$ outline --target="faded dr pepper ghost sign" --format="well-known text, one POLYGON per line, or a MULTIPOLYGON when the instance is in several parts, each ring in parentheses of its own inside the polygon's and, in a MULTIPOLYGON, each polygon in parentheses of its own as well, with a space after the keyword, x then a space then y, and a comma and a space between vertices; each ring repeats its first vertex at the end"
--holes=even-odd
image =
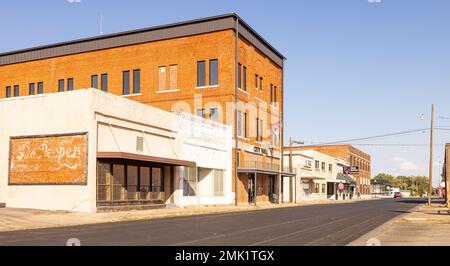
POLYGON ((10 144, 9 184, 14 185, 82 185, 87 183, 87 134, 74 134, 72 135, 44 136, 34 137, 25 137, 11 138, 10 144))

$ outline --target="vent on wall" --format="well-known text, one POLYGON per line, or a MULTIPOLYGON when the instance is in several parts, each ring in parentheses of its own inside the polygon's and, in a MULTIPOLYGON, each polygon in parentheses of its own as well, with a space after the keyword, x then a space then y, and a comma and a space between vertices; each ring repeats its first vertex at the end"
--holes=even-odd
POLYGON ((144 145, 144 141, 143 137, 139 137, 138 135, 136 142, 136 148, 137 152, 143 152, 144 145))

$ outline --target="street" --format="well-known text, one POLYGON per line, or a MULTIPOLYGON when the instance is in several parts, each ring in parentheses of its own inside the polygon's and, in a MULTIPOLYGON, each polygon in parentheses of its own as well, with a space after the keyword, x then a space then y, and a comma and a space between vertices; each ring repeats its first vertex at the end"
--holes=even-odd
POLYGON ((315 245, 322 246, 336 245, 341 246, 349 243, 397 216, 407 212, 424 201, 402 199, 398 200, 387 199, 383 200, 373 200, 344 204, 315 205, 248 212, 173 218, 91 225, 71 227, 21 231, 0 233, 0 245, 11 245, 15 246, 30 245, 66 245, 67 239, 78 238, 83 246, 109 245, 158 246, 227 246, 231 245, 248 246, 272 246, 276 245, 305 246, 315 245))

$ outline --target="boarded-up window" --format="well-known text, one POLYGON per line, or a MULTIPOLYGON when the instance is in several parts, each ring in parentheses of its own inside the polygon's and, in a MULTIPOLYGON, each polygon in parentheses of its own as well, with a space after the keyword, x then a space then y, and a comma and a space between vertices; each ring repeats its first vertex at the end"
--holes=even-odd
POLYGON ((127 166, 127 199, 130 200, 134 200, 138 199, 138 167, 136 166, 127 166))
POLYGON ((87 134, 77 134, 75 135, 43 136, 35 137, 25 137, 11 138, 10 143, 9 185, 85 185, 87 182, 87 134))
POLYGON ((177 65, 171 65, 170 68, 170 85, 169 85, 171 90, 175 90, 179 88, 177 87, 178 75, 178 69, 177 65))
POLYGON ((115 164, 113 166, 113 200, 116 201, 121 201, 125 199, 125 165, 115 164))
POLYGON ((161 90, 166 90, 166 75, 167 75, 166 71, 166 67, 159 67, 159 81, 158 90, 163 91, 161 90))

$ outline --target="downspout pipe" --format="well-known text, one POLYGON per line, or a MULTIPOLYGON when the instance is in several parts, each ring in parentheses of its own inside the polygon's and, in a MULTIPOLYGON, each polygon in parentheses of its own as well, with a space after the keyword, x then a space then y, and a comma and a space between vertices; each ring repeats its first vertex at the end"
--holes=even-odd
POLYGON ((237 206, 239 202, 238 201, 239 197, 238 188, 239 188, 238 183, 238 168, 239 164, 238 159, 238 152, 239 154, 238 147, 238 131, 237 127, 238 113, 238 70, 239 64, 238 66, 239 60, 238 48, 239 30, 239 17, 236 18, 235 39, 235 82, 234 105, 234 127, 235 149, 235 162, 234 166, 235 170, 234 176, 235 190, 235 205, 237 206))

